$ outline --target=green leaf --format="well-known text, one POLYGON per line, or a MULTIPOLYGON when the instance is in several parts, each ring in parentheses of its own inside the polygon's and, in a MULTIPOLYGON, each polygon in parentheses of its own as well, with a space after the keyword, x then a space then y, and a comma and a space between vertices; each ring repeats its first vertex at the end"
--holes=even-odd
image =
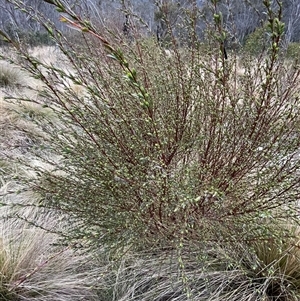
POLYGON ((118 60, 117 57, 113 54, 109 54, 106 56, 114 60, 118 60))

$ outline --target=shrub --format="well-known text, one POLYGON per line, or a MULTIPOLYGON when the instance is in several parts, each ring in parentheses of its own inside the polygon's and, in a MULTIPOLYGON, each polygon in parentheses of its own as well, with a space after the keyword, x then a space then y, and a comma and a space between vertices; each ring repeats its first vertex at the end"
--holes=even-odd
MULTIPOLYGON (((174 41, 173 52, 168 58, 156 43, 149 47, 149 41, 144 45, 143 39, 137 39, 134 44, 117 43, 122 37, 113 35, 108 31, 106 37, 101 36, 95 28, 65 7, 61 6, 66 16, 64 21, 81 30, 88 32, 91 36, 83 36, 85 44, 78 45, 70 43, 54 29, 49 29, 69 62, 72 72, 45 64, 21 48, 17 49, 25 57, 24 68, 42 79, 47 87, 40 98, 34 101, 53 110, 59 120, 48 120, 36 121, 47 135, 46 144, 42 147, 59 158, 58 162, 50 160, 57 170, 61 170, 61 177, 45 171, 41 181, 37 180, 33 189, 40 193, 43 200, 50 193, 51 199, 47 199, 47 206, 69 213, 74 227, 71 238, 83 238, 97 242, 99 236, 107 243, 142 245, 177 240, 183 235, 187 239, 198 237, 211 239, 220 225, 226 224, 227 230, 245 237, 257 236, 257 221, 272 209, 293 206, 298 189, 298 178, 296 172, 299 162, 296 155, 299 145, 297 136, 298 126, 297 87, 295 83, 299 73, 284 68, 277 59, 278 45, 283 31, 282 23, 271 14, 270 28, 275 32, 267 60, 261 58, 253 65, 250 60, 243 62, 246 71, 242 78, 237 74, 235 62, 226 61, 218 43, 219 37, 211 43, 211 59, 202 56, 194 49, 177 48, 174 41), (70 86, 70 81, 86 90, 86 95, 77 95, 70 86), (47 70, 47 74, 41 71, 41 66, 47 70), (95 46, 101 42, 103 47, 95 46)), ((216 15, 217 34, 223 36, 223 29, 216 15)))
MULTIPOLYGON (((269 51, 269 45, 272 39, 274 43, 274 30, 277 25, 278 27, 278 23, 281 16, 281 7, 279 4, 279 19, 275 17, 273 15, 273 19, 269 19, 268 22, 265 22, 262 27, 259 27, 255 29, 255 31, 248 35, 246 39, 245 44, 243 48, 244 51, 250 55, 255 56, 263 55, 267 52, 269 51)), ((272 14, 270 6, 266 8, 268 9, 268 11, 272 14)), ((283 22, 281 26, 284 26, 283 22)), ((281 44, 280 42, 277 46, 281 44)), ((280 41, 281 43, 281 38, 280 41)))
POLYGON ((295 42, 293 43, 289 43, 289 44, 287 48, 286 57, 289 59, 295 60, 299 60, 300 56, 300 44, 295 42))
POLYGON ((44 45, 52 45, 54 44, 52 40, 51 41, 51 36, 46 32, 32 32, 34 33, 28 32, 30 33, 23 33, 23 34, 25 38, 21 38, 25 43, 33 47, 35 46, 44 45))
MULTIPOLYGON (((31 30, 29 29, 25 30, 16 26, 8 25, 1 29, 3 30, 11 36, 15 43, 16 42, 22 41, 25 45, 32 47, 43 45, 53 45, 53 40, 52 42, 51 37, 47 32, 40 28, 39 31, 35 30, 31 30)), ((0 46, 5 46, 5 42, 2 40, 0 40, 0 46)))
POLYGON ((256 28, 254 32, 248 35, 248 36, 245 42, 244 48, 243 48, 245 52, 251 55, 255 56, 259 55, 265 51, 268 46, 268 43, 266 42, 267 38, 266 28, 262 27, 263 28, 256 28))

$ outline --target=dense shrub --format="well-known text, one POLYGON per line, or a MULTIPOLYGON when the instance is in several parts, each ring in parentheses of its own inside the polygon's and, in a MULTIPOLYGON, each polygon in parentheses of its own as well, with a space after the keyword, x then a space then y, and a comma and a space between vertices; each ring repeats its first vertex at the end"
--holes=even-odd
MULTIPOLYGON (((211 239, 220 233, 219 227, 245 238, 258 236, 257 221, 266 214, 293 204, 298 190, 298 179, 296 171, 299 163, 296 155, 299 145, 297 100, 294 96, 298 89, 295 82, 299 74, 293 70, 287 70, 277 59, 278 47, 273 47, 279 41, 283 31, 281 23, 270 13, 272 18, 270 28, 275 32, 268 57, 256 61, 244 60, 244 75, 239 75, 235 61, 226 61, 223 52, 219 50, 220 37, 212 38, 210 60, 195 49, 177 48, 175 41, 169 56, 154 42, 145 44, 143 38, 127 44, 124 38, 107 32, 105 37, 89 24, 66 7, 59 6, 67 16, 64 21, 81 30, 88 32, 84 37, 85 44, 77 45, 64 39, 57 31, 50 30, 68 61, 67 68, 73 71, 44 64, 19 47, 17 51, 25 57, 24 68, 43 80, 48 87, 40 98, 33 101, 47 106, 54 111, 58 119, 35 120, 49 136, 42 148, 55 155, 56 160, 49 160, 61 174, 53 174, 46 171, 33 188, 41 194, 41 203, 70 214, 70 219, 74 218, 72 238, 87 238, 97 243, 99 236, 104 242, 139 245, 177 241, 182 235, 186 238, 211 239), (71 83, 82 87, 82 94, 75 93, 71 83)), ((215 10, 216 35, 223 35, 222 25, 215 10)))
POLYGON ((245 42, 245 44, 243 48, 245 52, 249 53, 251 55, 256 56, 261 54, 265 51, 268 46, 266 29, 267 28, 261 27, 256 29, 253 33, 249 34, 245 42))
MULTIPOLYGON (((49 33, 42 29, 39 31, 27 30, 25 31, 24 29, 16 27, 10 26, 6 26, 6 27, 1 29, 9 35, 10 35, 14 42, 21 42, 25 45, 32 47, 42 45, 53 45, 53 40, 51 39, 51 35, 49 35, 49 33)), ((1 38, 0 41, 0 46, 4 46, 7 44, 1 38)))
POLYGON ((20 39, 26 43, 28 45, 32 47, 42 45, 53 45, 54 43, 50 35, 46 32, 25 32, 27 33, 22 33, 20 39))
POLYGON ((298 43, 293 42, 288 45, 286 53, 286 57, 289 59, 295 60, 299 60, 300 56, 300 44, 298 43))

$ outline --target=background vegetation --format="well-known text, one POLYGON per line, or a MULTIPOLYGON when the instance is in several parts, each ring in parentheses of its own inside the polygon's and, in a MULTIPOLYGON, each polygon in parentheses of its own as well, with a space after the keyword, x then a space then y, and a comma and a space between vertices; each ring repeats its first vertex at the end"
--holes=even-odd
MULTIPOLYGON (((167 33, 165 21, 166 15, 171 23, 175 23, 182 19, 184 11, 192 11, 195 6, 198 15, 197 22, 195 29, 198 36, 203 38, 206 25, 203 18, 209 18, 211 1, 207 0, 121 0, 93 0, 85 1, 77 0, 75 1, 65 1, 74 11, 88 19, 98 26, 106 24, 122 30, 126 21, 137 25, 138 21, 142 19, 142 26, 140 23, 140 30, 147 35, 153 35, 162 37, 167 33), (126 16, 131 16, 126 20, 126 16)), ((10 33, 11 37, 18 41, 32 45, 51 43, 51 39, 40 23, 34 21, 34 16, 39 15, 45 15, 54 23, 55 27, 61 30, 66 34, 74 33, 67 27, 63 26, 59 20, 59 13, 51 5, 48 1, 28 0, 23 0, 24 5, 31 8, 33 16, 24 14, 19 10, 15 10, 14 1, 3 1, 0 5, 1 9, 0 16, 1 27, 10 33)), ((255 30, 260 28, 267 21, 267 17, 264 13, 264 1, 257 0, 253 1, 223 0, 218 2, 218 9, 223 15, 224 26, 230 33, 228 41, 228 46, 235 48, 240 42, 243 46, 247 39, 255 30)), ((296 0, 282 0, 282 20, 285 24, 285 35, 284 40, 286 44, 293 42, 299 42, 300 36, 299 25, 298 27, 300 3, 296 0)), ((276 6, 276 1, 275 3, 270 5, 276 6)))

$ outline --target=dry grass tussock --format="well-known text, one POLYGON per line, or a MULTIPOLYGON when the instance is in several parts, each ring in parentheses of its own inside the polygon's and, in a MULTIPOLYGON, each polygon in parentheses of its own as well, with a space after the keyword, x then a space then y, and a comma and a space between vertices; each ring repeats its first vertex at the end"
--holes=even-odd
POLYGON ((28 206, 28 201, 34 196, 29 193, 27 195, 23 194, 18 196, 10 192, 15 189, 18 184, 12 181, 6 182, 3 177, 0 186, 0 196, 9 203, 11 201, 19 205, 18 207, 1 206, 0 211, 1 222, 0 227, 0 294, 6 300, 28 300, 49 301, 56 300, 60 301, 73 300, 97 300, 95 289, 95 281, 101 272, 91 255, 75 252, 67 247, 57 247, 58 235, 44 231, 41 227, 46 225, 53 230, 59 229, 59 219, 51 214, 35 207, 28 206), (31 219, 36 224, 40 224, 40 228, 32 226, 27 221, 31 219), (19 218, 15 219, 17 211, 19 218), (23 203, 24 207, 20 205, 23 203))
POLYGON ((218 301, 222 300, 235 301, 263 301, 280 300, 299 301, 300 264, 299 243, 299 235, 295 234, 295 238, 287 238, 280 241, 257 241, 253 244, 224 244, 212 243, 211 245, 199 244, 193 248, 189 247, 189 251, 161 250, 142 253, 124 257, 119 267, 106 275, 107 281, 113 289, 113 300, 123 301, 128 300, 150 301, 173 300, 180 301, 193 300, 218 301))

